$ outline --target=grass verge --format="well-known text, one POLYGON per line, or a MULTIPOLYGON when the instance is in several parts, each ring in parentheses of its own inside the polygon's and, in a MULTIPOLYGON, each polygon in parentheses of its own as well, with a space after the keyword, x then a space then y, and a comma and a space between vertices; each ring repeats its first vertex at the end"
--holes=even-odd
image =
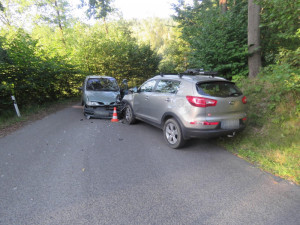
MULTIPOLYGON (((300 148, 299 141, 294 137, 290 137, 288 138, 276 131, 270 135, 265 135, 259 130, 253 128, 249 128, 234 138, 229 140, 221 139, 219 143, 231 152, 264 170, 282 178, 289 180, 299 185, 300 183, 300 167, 299 163, 300 159, 300 148)), ((300 135, 298 131, 295 135, 300 135)))
POLYGON ((246 79, 238 81, 238 85, 242 89, 248 100, 248 125, 245 131, 239 134, 233 139, 220 139, 220 144, 233 153, 242 158, 256 165, 260 168, 275 175, 289 180, 299 185, 300 183, 300 90, 300 80, 299 73, 288 67, 280 65, 269 71, 265 71, 263 76, 252 80, 246 79))

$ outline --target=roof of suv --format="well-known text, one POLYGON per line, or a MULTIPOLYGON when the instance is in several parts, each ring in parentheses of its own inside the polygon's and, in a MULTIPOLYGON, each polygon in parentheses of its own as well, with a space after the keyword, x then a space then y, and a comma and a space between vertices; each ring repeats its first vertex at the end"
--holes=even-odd
POLYGON ((113 77, 102 75, 90 75, 86 77, 86 79, 93 78, 113 78, 113 77))
POLYGON ((177 80, 181 80, 180 79, 188 81, 198 83, 196 82, 207 81, 229 81, 224 78, 215 76, 211 76, 197 75, 179 75, 167 74, 165 75, 158 75, 152 78, 155 78, 153 79, 164 78, 177 80))

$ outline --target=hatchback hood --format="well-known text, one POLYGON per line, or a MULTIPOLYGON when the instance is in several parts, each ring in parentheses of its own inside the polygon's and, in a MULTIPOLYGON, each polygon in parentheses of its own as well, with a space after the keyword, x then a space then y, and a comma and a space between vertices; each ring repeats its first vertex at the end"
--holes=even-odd
POLYGON ((106 105, 108 105, 113 102, 116 102, 117 98, 118 98, 119 92, 107 91, 86 91, 86 94, 88 101, 102 102, 103 103, 106 105))

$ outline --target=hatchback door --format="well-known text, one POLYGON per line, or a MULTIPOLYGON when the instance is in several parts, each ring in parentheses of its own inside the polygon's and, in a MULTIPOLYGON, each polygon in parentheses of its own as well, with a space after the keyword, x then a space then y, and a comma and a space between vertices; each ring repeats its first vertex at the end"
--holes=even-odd
POLYGON ((246 116, 246 97, 242 93, 235 85, 234 83, 226 81, 213 81, 209 82, 202 82, 197 84, 197 92, 209 101, 210 99, 213 104, 209 104, 205 107, 206 113, 206 120, 210 122, 221 122, 221 129, 237 129, 241 126, 242 121, 246 116))

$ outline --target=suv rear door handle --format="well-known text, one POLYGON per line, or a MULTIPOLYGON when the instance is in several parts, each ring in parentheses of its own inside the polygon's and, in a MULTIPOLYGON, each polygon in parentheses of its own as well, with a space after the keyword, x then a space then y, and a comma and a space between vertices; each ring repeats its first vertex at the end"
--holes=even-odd
POLYGON ((166 102, 170 102, 171 101, 170 98, 166 98, 165 100, 166 102))

